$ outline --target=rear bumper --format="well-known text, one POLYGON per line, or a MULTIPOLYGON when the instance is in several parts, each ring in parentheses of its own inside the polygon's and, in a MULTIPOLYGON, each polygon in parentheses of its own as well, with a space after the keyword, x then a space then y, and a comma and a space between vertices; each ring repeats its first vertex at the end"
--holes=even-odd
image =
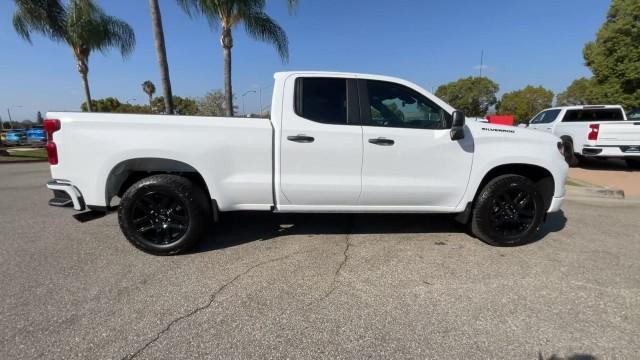
POLYGON ((80 211, 86 209, 86 205, 79 189, 73 185, 68 181, 55 179, 48 182, 46 187, 54 192, 54 197, 49 201, 49 205, 61 207, 73 206, 74 209, 80 211))
POLYGON ((620 158, 640 158, 640 146, 636 145, 622 145, 618 146, 584 146, 581 153, 583 156, 590 157, 597 157, 620 158))
POLYGON ((564 196, 560 197, 553 197, 550 205, 548 211, 550 213, 559 211, 564 200, 564 196))

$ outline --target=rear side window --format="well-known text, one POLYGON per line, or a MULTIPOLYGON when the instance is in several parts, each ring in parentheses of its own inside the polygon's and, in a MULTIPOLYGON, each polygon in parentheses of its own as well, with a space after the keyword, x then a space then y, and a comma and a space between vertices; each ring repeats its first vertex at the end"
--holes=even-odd
POLYGON ((533 124, 537 124, 550 123, 554 121, 557 117, 559 114, 561 110, 559 109, 553 109, 555 110, 551 110, 545 111, 537 115, 531 122, 533 124))
POLYGON ((640 120, 640 109, 635 109, 627 114, 628 119, 633 120, 640 120))
POLYGON ((336 78, 296 78, 295 103, 295 111, 297 115, 312 121, 331 124, 339 124, 343 125, 347 124, 347 83, 346 79, 336 78))
POLYGON ((562 121, 565 122, 579 122, 602 121, 619 121, 624 120, 623 113, 621 109, 577 109, 575 110, 568 110, 565 115, 562 121))

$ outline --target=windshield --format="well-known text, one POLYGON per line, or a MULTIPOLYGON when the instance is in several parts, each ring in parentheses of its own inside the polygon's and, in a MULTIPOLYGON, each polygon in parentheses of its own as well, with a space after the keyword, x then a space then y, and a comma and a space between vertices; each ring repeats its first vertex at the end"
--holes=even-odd
POLYGON ((559 115, 560 111, 559 109, 552 109, 554 110, 550 110, 544 111, 540 113, 530 121, 531 124, 550 123, 554 121, 557 117, 559 115))
POLYGON ((640 109, 635 109, 627 114, 628 119, 631 120, 640 120, 640 109))

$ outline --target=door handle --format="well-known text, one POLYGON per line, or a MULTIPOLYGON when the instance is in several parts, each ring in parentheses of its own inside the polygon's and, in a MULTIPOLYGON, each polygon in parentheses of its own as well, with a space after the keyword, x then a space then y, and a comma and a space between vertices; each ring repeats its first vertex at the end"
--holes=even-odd
POLYGON ((375 138, 367 140, 369 143, 381 146, 390 146, 394 145, 395 141, 391 139, 383 138, 375 138))
POLYGON ((314 137, 308 136, 301 134, 293 136, 289 136, 288 135, 287 140, 295 142, 304 143, 311 143, 315 141, 314 137))

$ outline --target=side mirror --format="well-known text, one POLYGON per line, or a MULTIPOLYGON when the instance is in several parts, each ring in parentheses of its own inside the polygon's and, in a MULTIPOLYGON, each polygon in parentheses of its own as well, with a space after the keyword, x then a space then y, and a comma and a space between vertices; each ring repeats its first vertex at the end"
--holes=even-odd
POLYGON ((455 110, 452 115, 452 127, 450 133, 451 140, 459 140, 464 138, 465 114, 461 111, 455 110))

